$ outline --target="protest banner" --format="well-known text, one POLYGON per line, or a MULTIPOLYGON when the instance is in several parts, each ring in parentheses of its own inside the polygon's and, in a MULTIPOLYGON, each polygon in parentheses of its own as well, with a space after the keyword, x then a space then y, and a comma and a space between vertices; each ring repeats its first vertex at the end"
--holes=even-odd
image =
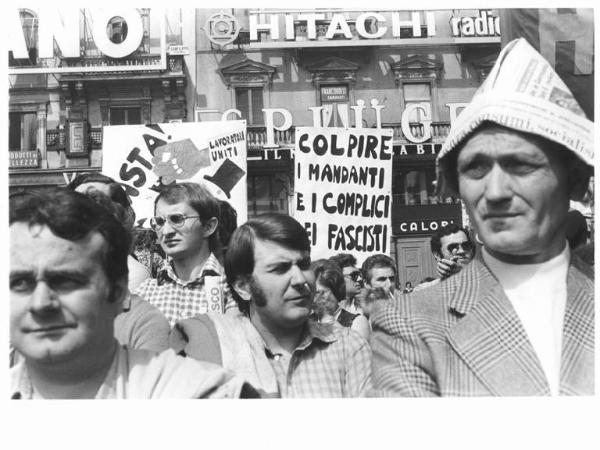
POLYGON ((300 127, 296 129, 295 154, 295 183, 294 216, 307 230, 312 245, 311 255, 312 259, 328 257, 341 252, 351 253, 360 261, 375 253, 390 254, 392 196, 391 189, 393 149, 392 142, 392 130, 369 129, 300 127))
POLYGON ((203 184, 219 199, 228 201, 235 209, 238 215, 238 225, 247 221, 247 159, 246 121, 220 121, 196 123, 171 123, 147 125, 130 125, 106 126, 103 130, 103 173, 112 177, 123 185, 126 190, 136 214, 136 226, 149 227, 149 220, 154 214, 154 200, 162 186, 175 182, 193 182, 203 184))

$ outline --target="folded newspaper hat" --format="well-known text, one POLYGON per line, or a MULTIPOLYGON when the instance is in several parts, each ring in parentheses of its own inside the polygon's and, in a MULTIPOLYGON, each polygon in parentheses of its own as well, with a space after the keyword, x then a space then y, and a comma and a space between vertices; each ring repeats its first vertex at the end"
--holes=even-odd
POLYGON ((459 115, 452 125, 451 130, 437 157, 438 175, 443 171, 441 160, 460 144, 466 137, 485 121, 491 121, 508 128, 538 135, 561 144, 593 168, 593 153, 594 125, 586 116, 569 89, 550 65, 523 37, 510 42, 500 53, 488 77, 475 94, 471 102, 459 115))

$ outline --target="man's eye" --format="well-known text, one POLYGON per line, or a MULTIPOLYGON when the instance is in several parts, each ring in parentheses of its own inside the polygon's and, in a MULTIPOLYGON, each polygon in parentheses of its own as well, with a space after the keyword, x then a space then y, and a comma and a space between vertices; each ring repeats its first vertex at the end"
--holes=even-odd
POLYGON ((54 277, 48 281, 48 283, 51 289, 57 292, 69 292, 82 287, 85 283, 81 280, 74 277, 60 276, 58 277, 54 277))
POLYGON ((537 169, 536 165, 527 162, 517 161, 512 161, 504 164, 503 165, 506 171, 513 174, 518 175, 525 175, 533 172, 537 169))
POLYGON ((21 293, 33 291, 35 284, 35 280, 28 277, 20 277, 18 278, 10 279, 10 290, 14 292, 21 292, 21 293))
POLYGON ((470 162, 467 164, 459 168, 459 173, 469 178, 479 179, 486 175, 490 169, 491 165, 483 161, 479 161, 475 160, 470 162))
POLYGON ((274 272, 280 274, 286 273, 289 269, 290 269, 291 265, 290 263, 280 263, 282 264, 278 264, 273 267, 272 272, 274 272))

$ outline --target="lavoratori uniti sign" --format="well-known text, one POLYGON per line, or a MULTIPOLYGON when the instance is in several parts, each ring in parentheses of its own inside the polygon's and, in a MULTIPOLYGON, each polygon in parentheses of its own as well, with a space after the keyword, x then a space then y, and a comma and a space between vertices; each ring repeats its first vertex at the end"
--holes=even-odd
POLYGON ((41 73, 98 72, 160 70, 166 70, 165 19, 165 10, 117 7, 97 9, 57 8, 49 6, 37 9, 13 8, 7 11, 6 21, 8 28, 9 74, 41 73))

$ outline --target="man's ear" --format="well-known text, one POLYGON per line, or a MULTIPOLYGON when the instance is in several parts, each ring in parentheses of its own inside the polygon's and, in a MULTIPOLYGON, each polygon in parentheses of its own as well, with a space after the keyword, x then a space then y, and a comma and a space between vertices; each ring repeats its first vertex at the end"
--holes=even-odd
POLYGON ((250 277, 238 277, 233 284, 233 288, 243 301, 250 301, 251 297, 250 281, 250 277))
POLYGON ((208 238, 209 237, 216 231, 218 224, 218 220, 216 217, 212 217, 203 224, 203 234, 204 238, 208 238))

